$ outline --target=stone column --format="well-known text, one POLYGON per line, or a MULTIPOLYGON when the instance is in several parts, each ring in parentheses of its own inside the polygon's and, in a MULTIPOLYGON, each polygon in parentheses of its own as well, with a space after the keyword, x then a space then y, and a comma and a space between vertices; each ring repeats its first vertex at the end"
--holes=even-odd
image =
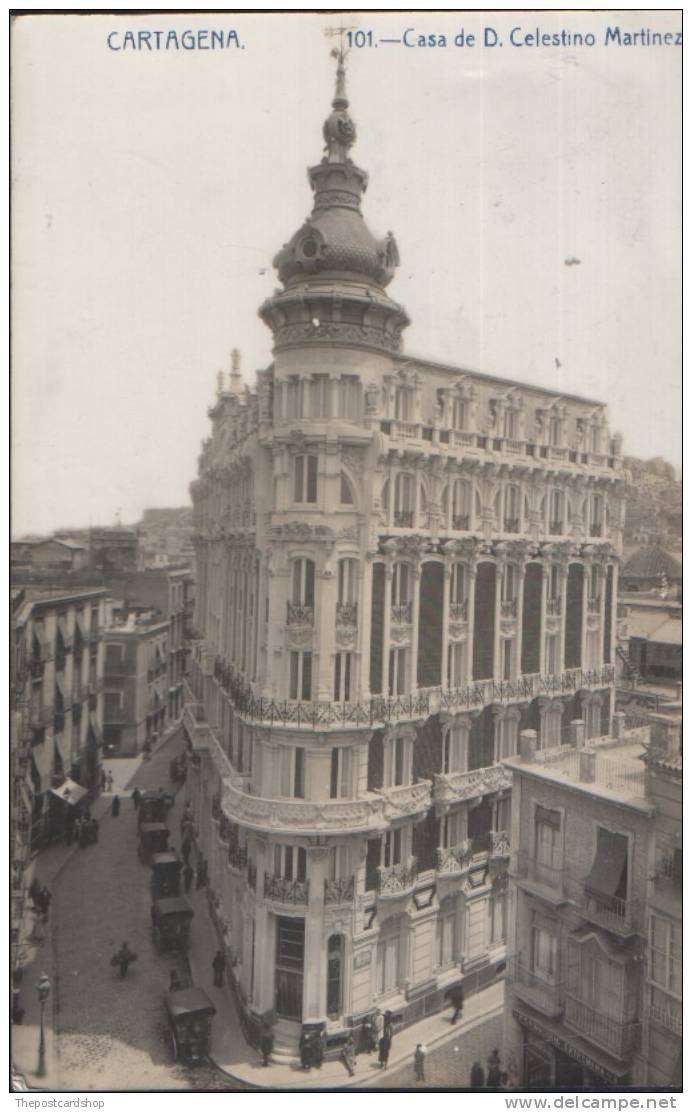
POLYGON ((305 921, 305 958, 303 988, 303 1022, 321 1020, 326 1014, 326 942, 324 938, 324 884, 327 873, 328 845, 310 845, 307 850, 308 863, 309 899, 305 921))
POLYGON ((361 557, 358 561, 359 586, 358 595, 358 601, 357 676, 357 686, 352 686, 352 698, 368 699, 370 695, 370 656, 372 601, 372 589, 373 563, 371 559, 361 557))
POLYGON ((449 639, 450 599, 452 569, 453 565, 447 561, 444 566, 443 591, 442 639, 442 656, 441 685, 443 689, 450 686, 448 674, 449 639))
POLYGON ((494 625, 493 668, 493 678, 496 682, 502 678, 500 643, 501 613, 502 601, 502 584, 504 563, 500 562, 496 564, 496 579, 495 602, 494 625))
POLYGON ((419 563, 412 571, 413 586, 412 605, 412 621, 411 644, 409 667, 409 683, 408 688, 411 693, 417 690, 418 631, 419 627, 420 603, 421 568, 419 563))
POLYGON ((588 614, 588 601, 590 585, 590 575, 591 567, 590 563, 583 563, 582 599, 581 601, 582 607, 581 646, 581 669, 585 668, 588 614))
POLYGON ((561 562, 558 566, 559 572, 560 610, 559 639, 559 660, 560 670, 564 672, 565 666, 565 654, 567 595, 568 563, 561 562))
POLYGON ((549 567, 543 558, 541 564, 542 571, 541 590, 541 606, 540 629, 539 658, 539 673, 544 676, 546 668, 546 653, 545 649, 546 639, 547 594, 549 587, 549 567))
POLYGON ((336 578, 331 568, 324 568, 317 578, 320 588, 316 598, 315 623, 316 642, 315 649, 318 658, 316 694, 317 699, 327 701, 332 698, 333 670, 335 635, 335 623, 337 592, 336 578))
POLYGON ((391 562, 386 562, 385 567, 384 616, 383 627, 382 667, 382 695, 387 698, 389 690, 389 664, 392 596, 392 590, 393 568, 391 562))
POLYGON ((526 570, 526 564, 522 561, 518 566, 517 607, 515 646, 514 658, 512 672, 512 678, 516 679, 520 677, 522 673, 522 667, 521 660, 522 656, 524 591, 526 570))
POLYGON ((468 617, 466 666, 467 674, 467 682, 470 686, 473 682, 473 652, 475 617, 475 596, 477 569, 477 565, 474 559, 468 566, 468 617))
POLYGON ((268 870, 268 855, 270 851, 267 840, 264 836, 255 835, 254 842, 255 847, 256 883, 256 891, 254 895, 255 941, 254 950, 253 993, 253 1005, 260 1014, 274 1008, 275 951, 274 940, 274 918, 270 913, 264 898, 264 873, 268 870))

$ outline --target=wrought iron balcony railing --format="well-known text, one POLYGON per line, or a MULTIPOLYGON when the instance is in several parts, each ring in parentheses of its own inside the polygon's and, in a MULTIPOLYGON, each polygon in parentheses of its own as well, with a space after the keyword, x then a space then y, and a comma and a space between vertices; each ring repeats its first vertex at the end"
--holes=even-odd
POLYGON ((519 878, 526 880, 542 889, 553 893, 556 898, 560 898, 564 892, 565 868, 558 864, 549 864, 538 860, 524 851, 520 851, 517 855, 517 873, 519 878))
POLYGON ((563 984, 558 978, 552 978, 538 970, 532 969, 515 956, 508 961, 507 980, 517 994, 544 1014, 555 1018, 564 1011, 563 992, 563 984))
POLYGON ((650 1019, 661 1025, 677 1037, 682 1037, 682 1012, 680 1003, 672 999, 665 1002, 650 1003, 647 1007, 646 1011, 650 1019))
POLYGON ((355 881, 354 875, 330 880, 325 878, 324 885, 324 900, 325 904, 340 904, 354 901, 355 881))
POLYGON ((468 840, 458 845, 437 849, 436 854, 437 861, 436 870, 439 874, 447 876, 459 875, 468 869, 473 855, 468 840))
POLYGON ((613 1054, 621 1060, 630 1056, 638 1048, 640 1037, 640 1022, 610 1017, 603 1014, 602 1009, 597 1009, 579 999, 575 994, 567 992, 565 1003, 565 1023, 593 1044, 613 1054))
POLYGON ((449 616, 451 620, 460 621, 464 621, 468 620, 468 599, 461 602, 452 602, 449 606, 449 616))
POLYGON ((314 624, 314 607, 310 605, 301 605, 287 602, 287 625, 293 627, 297 626, 312 627, 314 624))
POLYGON ((345 626, 352 627, 357 626, 358 612, 358 603, 337 603, 336 612, 336 622, 337 626, 345 626))
POLYGON ((518 602, 515 598, 510 600, 501 600, 501 616, 505 618, 513 618, 517 616, 518 606, 518 602))
POLYGON ((412 620, 412 602, 393 604, 391 608, 391 619, 394 624, 410 624, 412 620))
POLYGON ((394 510, 393 517, 395 527, 410 528, 413 528, 414 511, 412 510, 394 510))
POLYGON ((598 892, 585 885, 583 890, 582 913, 589 921, 619 935, 630 935, 636 933, 639 916, 639 906, 637 902, 598 892))
POLYGON ((304 905, 308 903, 309 885, 308 880, 289 879, 264 872, 264 897, 280 903, 294 905, 304 905))
POLYGON ((510 857, 510 839, 507 831, 491 831, 491 841, 490 852, 492 857, 510 857))
POLYGON ((417 858, 411 857, 408 862, 378 867, 378 879, 377 892, 382 897, 398 897, 414 888, 418 874, 417 858))

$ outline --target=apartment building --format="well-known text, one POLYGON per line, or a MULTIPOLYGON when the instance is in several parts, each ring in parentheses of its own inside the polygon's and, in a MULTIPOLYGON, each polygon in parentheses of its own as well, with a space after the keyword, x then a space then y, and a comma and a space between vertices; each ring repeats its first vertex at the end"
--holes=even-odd
POLYGON ((378 1009, 390 1009, 406 1024, 443 1006, 445 988, 463 979, 468 993, 502 975, 506 956, 511 778, 500 763, 516 752, 520 731, 535 730, 544 748, 559 743, 573 718, 584 718, 589 737, 608 732, 612 710, 614 622, 625 481, 618 437, 611 436, 603 403, 402 354, 401 337, 409 317, 386 291, 400 262, 394 236, 373 237, 360 212, 368 177, 348 156, 355 137, 340 63, 323 161, 308 170, 315 201, 312 214, 274 259, 282 287, 259 310, 274 339, 274 363, 246 390, 237 368, 219 388, 192 492, 197 576, 194 649, 185 721, 194 760, 187 784, 210 869, 212 899, 248 1024, 269 1012, 278 1017, 276 1054, 295 1056, 302 1023, 321 1024, 331 1039, 378 1009))
POLYGON ((680 877, 681 873, 680 818, 681 759, 678 727, 665 728, 665 746, 649 742, 649 726, 626 731, 624 713, 615 713, 610 735, 587 740, 583 720, 572 722, 572 744, 539 750, 535 731, 522 732, 519 755, 504 762, 512 777, 512 856, 510 892, 512 931, 507 979, 505 1047, 517 1084, 536 1090, 573 1090, 680 1084, 680 877))
POLYGON ((104 743, 109 756, 137 755, 147 744, 152 745, 163 733, 168 723, 169 689, 169 650, 170 632, 169 621, 157 611, 137 609, 119 613, 105 633, 104 718, 104 743))

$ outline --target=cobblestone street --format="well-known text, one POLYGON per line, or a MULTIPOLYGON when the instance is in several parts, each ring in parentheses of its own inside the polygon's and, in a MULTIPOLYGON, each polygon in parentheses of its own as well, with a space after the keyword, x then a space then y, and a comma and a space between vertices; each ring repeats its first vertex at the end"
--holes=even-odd
MULTIPOLYGON (((463 1088, 469 1085, 470 1072, 474 1061, 479 1060, 485 1071, 487 1055, 496 1046, 502 1055, 502 1016, 495 1016, 461 1033, 459 1039, 451 1039, 427 1052, 425 1070, 425 1083, 415 1082, 413 1062, 394 1070, 386 1070, 376 1082, 370 1084, 367 1088, 390 1088, 415 1089, 438 1088, 463 1088)), ((370 1067, 359 1057, 357 1075, 378 1072, 373 1054, 370 1067)))
MULTIPOLYGON (((241 1088, 210 1065, 192 1070, 174 1064, 167 1039, 162 1000, 175 959, 157 953, 150 934, 150 867, 139 862, 135 810, 129 798, 124 798, 118 819, 108 813, 101 821, 99 844, 76 851, 61 873, 54 892, 52 920, 59 1072, 63 1088, 90 1089, 224 1089, 241 1088), (111 956, 125 939, 139 956, 123 982, 109 964, 111 956)), ((168 766, 171 757, 182 749, 182 737, 179 733, 138 770, 133 781, 143 788, 169 785, 168 766)))

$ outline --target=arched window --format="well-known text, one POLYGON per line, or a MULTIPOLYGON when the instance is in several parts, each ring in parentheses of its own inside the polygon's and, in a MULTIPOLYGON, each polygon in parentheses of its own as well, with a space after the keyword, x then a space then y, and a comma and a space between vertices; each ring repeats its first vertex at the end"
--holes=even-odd
POLYGON ((293 561, 292 576, 292 603, 297 606, 314 606, 315 565, 311 559, 301 558, 293 561))
POLYGON ((512 484, 506 487, 504 493, 504 532, 515 533, 519 532, 520 518, 520 492, 518 487, 512 484))
POLYGON ((456 479, 453 484, 452 509, 452 525, 454 529, 463 530, 469 530, 471 522, 471 513, 472 491, 470 481, 462 479, 456 479))
POLYGON ((351 484, 345 472, 342 471, 340 475, 340 503, 343 505, 354 505, 354 498, 351 484))
POLYGON ((450 583, 450 602, 453 604, 462 604, 466 598, 466 574, 467 570, 465 564, 458 562, 452 565, 452 571, 450 583))
POLYGON ((339 559, 337 566, 338 605, 340 606, 356 604, 358 596, 357 575, 357 560, 351 557, 339 559))
POLYGON ((518 435, 518 414, 516 410, 512 408, 508 408, 505 412, 504 417, 504 437, 510 439, 516 439, 518 435))
POLYGON ((451 420, 452 428, 458 431, 465 431, 467 426, 467 416, 468 418, 467 403, 463 400, 455 397, 451 404, 451 420))
POLYGON ((551 492, 550 501, 550 509, 549 532, 554 535, 558 535, 562 534, 563 528, 563 520, 564 504, 563 494, 559 491, 555 490, 551 492))
POLYGON ((295 456, 294 467, 294 501, 301 503, 317 503, 317 455, 301 455, 295 456))
POLYGON ((359 378, 353 375, 342 375, 339 381, 338 388, 338 416, 342 419, 350 421, 358 421, 360 417, 360 404, 361 384, 359 378))
POLYGON ((407 387, 397 387, 395 393, 395 419, 405 421, 413 421, 413 391, 407 387))
POLYGON ((396 563, 393 568, 392 591, 392 605, 404 605, 410 602, 411 582, 411 570, 408 564, 402 563, 396 563))
POLYGON ((414 478, 411 474, 401 473, 396 476, 395 485, 394 510, 394 525, 401 527, 412 527, 415 498, 414 478))
POLYGON ((593 494, 591 498, 590 515, 590 524, 589 535, 596 537, 602 536, 603 530, 603 522, 604 514, 603 497, 599 494, 593 494))
POLYGON ((288 418, 302 418, 304 415, 304 381, 297 375, 293 375, 287 379, 285 387, 287 394, 287 406, 286 410, 288 418))

